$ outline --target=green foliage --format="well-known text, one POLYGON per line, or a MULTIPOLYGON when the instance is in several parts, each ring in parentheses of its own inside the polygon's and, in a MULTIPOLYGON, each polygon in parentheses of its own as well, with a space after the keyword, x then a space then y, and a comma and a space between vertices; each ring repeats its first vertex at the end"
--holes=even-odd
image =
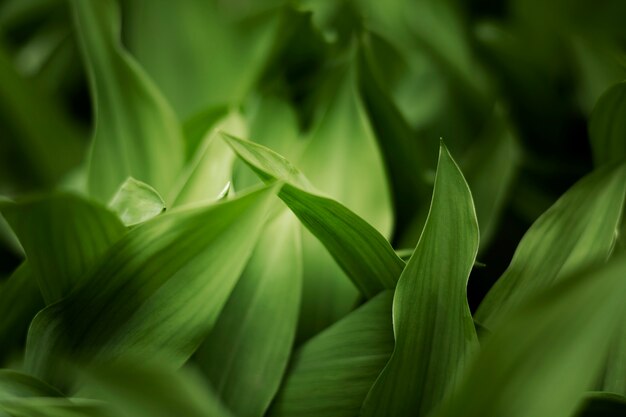
POLYGON ((0 417, 460 417, 623 417, 626 406, 626 167, 626 6, 623 0, 591 1, 319 0, 0 0, 0 417))

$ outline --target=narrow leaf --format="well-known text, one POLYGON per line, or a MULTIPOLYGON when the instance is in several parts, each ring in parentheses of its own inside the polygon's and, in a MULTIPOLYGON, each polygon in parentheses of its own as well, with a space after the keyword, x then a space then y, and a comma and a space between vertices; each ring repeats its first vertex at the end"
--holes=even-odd
POLYGON ((589 121, 589 134, 596 165, 618 161, 624 161, 626 158, 626 80, 614 85, 605 92, 600 98, 595 106, 589 121))
POLYGON ((568 417, 575 412, 580 398, 597 381, 606 357, 611 339, 625 312, 624 295, 626 291, 626 258, 622 257, 600 267, 596 267, 564 278, 552 287, 531 296, 505 315, 482 344, 480 352, 464 377, 457 394, 449 399, 439 412, 435 413, 435 417, 501 417, 568 417))
POLYGON ((387 240, 364 220, 336 201, 316 194, 306 177, 289 162, 279 155, 265 147, 227 135, 221 135, 224 139, 247 164, 264 180, 278 179, 287 182, 279 192, 279 196, 307 228, 312 233, 319 239, 337 262, 365 296, 371 297, 386 288, 393 288, 404 266, 404 262, 397 256, 387 240))
POLYGON ((114 0, 72 0, 76 23, 84 55, 89 70, 96 122, 88 181, 90 193, 103 202, 108 202, 120 185, 130 176, 152 185, 162 195, 166 196, 184 160, 184 143, 181 128, 173 111, 146 75, 122 47, 119 41, 120 21, 117 6, 114 0))
POLYGON ((391 307, 393 295, 391 291, 384 291, 307 342, 295 353, 292 366, 269 414, 272 417, 356 417, 368 391, 387 361, 393 349, 393 334, 391 320, 391 307))
POLYGON ((468 278, 477 254, 479 242, 479 230, 470 190, 460 170, 442 142, 440 149, 438 165, 430 211, 417 246, 398 282, 393 303, 393 319, 395 346, 392 356, 369 393, 364 403, 361 416, 426 416, 442 399, 448 390, 456 385, 460 373, 478 341, 468 304, 466 290, 468 278))
POLYGON ((282 213, 266 227, 244 272, 223 310, 214 328, 196 354, 196 358, 209 378, 217 394, 234 413, 241 417, 259 417, 263 415, 277 391, 289 359, 297 325, 302 282, 302 252, 300 240, 300 226, 294 215, 285 208, 282 213))
POLYGON ((492 328, 502 315, 535 291, 548 287, 568 273, 590 263, 607 260, 614 244, 616 232, 624 205, 626 189, 626 163, 616 167, 606 167, 592 173, 581 180, 568 191, 532 225, 521 241, 508 268, 492 288, 481 304, 476 314, 476 320, 488 328, 492 328))

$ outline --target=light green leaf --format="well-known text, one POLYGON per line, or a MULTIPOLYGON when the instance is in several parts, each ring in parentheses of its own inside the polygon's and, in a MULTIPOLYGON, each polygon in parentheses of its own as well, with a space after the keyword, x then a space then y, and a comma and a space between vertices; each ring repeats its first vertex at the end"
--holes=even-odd
POLYGON ((596 166, 606 163, 626 160, 626 80, 614 85, 605 92, 600 98, 596 104, 590 118, 589 125, 589 134, 596 166))
POLYGON ((228 114, 228 109, 224 106, 213 106, 201 111, 184 121, 183 128, 185 138, 186 160, 189 161, 195 154, 202 141, 213 126, 228 114))
POLYGON ((304 344, 295 354, 291 366, 284 383, 269 413, 270 417, 352 417, 356 416, 368 391, 387 361, 393 349, 393 334, 391 320, 391 307, 393 295, 391 291, 384 291, 304 344))
POLYGON ((126 40, 132 53, 153 78, 181 117, 186 118, 206 108, 217 105, 239 105, 257 81, 271 52, 278 32, 279 14, 273 11, 245 16, 236 15, 243 9, 243 13, 249 12, 254 3, 246 3, 245 7, 215 0, 193 0, 181 1, 159 0, 128 0, 124 2, 126 40), (167 25, 167 36, 163 36, 163 24, 167 25))
POLYGON ((84 284, 75 290, 70 296, 40 312, 32 323, 28 338, 26 353, 26 366, 33 374, 48 378, 55 378, 60 371, 53 369, 55 356, 83 357, 88 360, 111 360, 127 355, 161 359, 165 363, 180 366, 189 358, 210 330, 237 281, 262 229, 268 205, 275 193, 275 187, 267 187, 226 202, 213 205, 176 210, 157 217, 131 230, 110 249, 100 264, 84 277, 84 284))
POLYGON ((72 0, 78 33, 89 72, 96 119, 88 183, 91 194, 103 202, 108 202, 120 185, 130 176, 152 185, 162 195, 166 195, 184 162, 184 142, 181 128, 174 113, 160 93, 136 63, 122 47, 119 41, 120 21, 116 3, 112 0, 72 0))
MULTIPOLYGON (((321 114, 313 130, 299 162, 300 168, 314 186, 361 217, 388 239, 391 234, 394 220, 390 191, 384 162, 358 91, 356 65, 351 63, 347 68, 339 68, 334 72, 339 75, 328 82, 328 96, 320 101, 321 114)), ((332 323, 352 310, 358 298, 358 292, 323 248, 321 244, 306 232, 303 236, 304 260, 304 288, 300 328, 301 338, 312 335, 332 323)))
POLYGON ((458 382, 458 378, 478 342, 476 333, 467 301, 467 282, 478 250, 479 240, 478 224, 470 190, 460 170, 442 142, 440 149, 438 165, 430 211, 418 243, 397 284, 393 304, 393 324, 395 339, 395 346, 392 356, 370 391, 364 403, 361 416, 426 416, 458 382))
POLYGON ((475 317, 478 322, 491 329, 504 313, 518 304, 532 293, 550 286, 568 273, 590 263, 603 261, 607 259, 614 245, 616 232, 624 205, 626 189, 626 163, 616 167, 608 167, 595 171, 578 182, 535 222, 523 237, 508 268, 492 288, 480 305, 475 317))
POLYGON ((313 193, 313 188, 301 172, 281 156, 263 146, 227 135, 222 135, 223 139, 233 148, 239 157, 243 160, 265 181, 276 179, 287 182, 280 190, 279 196, 313 235, 319 239, 341 267, 366 297, 371 297, 386 288, 393 288, 405 264, 396 254, 387 240, 364 220, 336 201, 313 193))
POLYGON ((125 361, 120 363, 94 366, 82 370, 85 375, 85 380, 90 390, 96 389, 96 396, 109 402, 111 408, 115 411, 114 415, 128 417, 170 417, 174 416, 197 417, 228 417, 232 415, 222 404, 211 388, 191 369, 176 370, 143 360, 125 361))
POLYGON ((181 206, 187 204, 215 201, 231 181, 233 165, 235 158, 234 152, 219 137, 219 128, 237 135, 247 135, 246 123, 237 112, 232 112, 215 124, 205 135, 194 156, 179 176, 174 187, 171 191, 169 200, 173 202, 173 206, 181 206))
POLYGON ((534 294, 506 314, 481 345, 481 350, 464 377, 457 394, 449 399, 434 417, 565 417, 573 415, 584 392, 591 388, 600 375, 611 339, 625 313, 626 306, 623 302, 626 291, 626 258, 622 257, 602 266, 593 268, 562 279, 552 287, 534 294))
POLYGON ((115 212, 126 226, 133 226, 146 221, 154 217, 166 210, 165 203, 157 191, 149 185, 130 177, 121 186, 109 204, 109 207, 115 212))
POLYGON ((196 354, 196 358, 209 378, 217 394, 234 413, 241 417, 259 417, 263 415, 277 391, 290 355, 297 325, 302 282, 302 273, 300 225, 294 215, 285 208, 281 213, 266 227, 244 272, 223 310, 214 328, 196 354))
POLYGON ((74 195, 60 193, 41 197, 35 197, 0 207, 6 219, 16 233, 25 251, 32 276, 36 281, 47 304, 60 300, 85 279, 84 274, 98 262, 107 249, 124 234, 125 228, 115 215, 102 206, 74 195))

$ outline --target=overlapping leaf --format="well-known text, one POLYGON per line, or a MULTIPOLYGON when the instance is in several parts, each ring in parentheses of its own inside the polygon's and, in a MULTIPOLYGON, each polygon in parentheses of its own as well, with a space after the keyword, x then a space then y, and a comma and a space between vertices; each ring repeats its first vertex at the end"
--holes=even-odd
POLYGON ((290 356, 296 330, 302 286, 302 256, 300 226, 295 216, 284 207, 281 213, 266 227, 241 278, 234 289, 215 326, 195 356, 210 380, 217 394, 236 415, 242 417, 259 417, 263 415, 277 391, 290 356))
POLYGON ((391 321, 391 307, 393 295, 391 291, 385 291, 345 317, 304 344, 295 354, 291 368, 269 414, 273 417, 352 417, 358 415, 363 401, 368 391, 387 361, 393 349, 393 333, 391 321))
POLYGON ((370 391, 362 409, 362 416, 426 416, 456 384, 461 371, 478 342, 467 300, 466 289, 468 277, 474 263, 479 243, 478 224, 469 187, 455 162, 442 143, 430 211, 420 239, 397 284, 393 304, 393 316, 395 347, 392 356, 370 391))
POLYGON ((624 297, 626 293, 626 258, 622 257, 601 267, 590 269, 562 279, 552 287, 531 296, 505 315, 482 345, 480 352, 463 379, 458 392, 433 416, 440 417, 456 417, 462 415, 468 417, 566 417, 574 413, 584 392, 592 388, 602 369, 611 339, 625 312, 624 297))
POLYGON ((387 288, 393 288, 404 266, 404 262, 396 255, 388 241, 364 220, 336 201, 312 192, 313 188, 303 174, 288 161, 268 148, 223 134, 224 139, 247 164, 264 180, 277 179, 288 182, 280 189, 279 196, 302 222, 322 243, 365 296, 370 297, 387 288))
POLYGON ((503 313, 509 310, 535 291, 548 287, 564 275, 586 264, 605 261, 613 248, 616 232, 624 205, 626 189, 626 165, 606 167, 585 177, 564 194, 558 201, 535 222, 522 239, 508 268, 484 299, 476 314, 476 320, 488 328, 493 327, 503 313))
POLYGON ((254 246, 265 219, 267 206, 275 191, 274 186, 254 191, 237 199, 215 205, 177 210, 157 217, 130 231, 108 251, 101 263, 84 277, 84 284, 75 290, 72 295, 40 312, 34 320, 29 333, 25 362, 30 371, 47 379, 58 375, 53 366, 56 355, 76 355, 91 359, 113 359, 130 354, 162 359, 166 363, 180 366, 186 361, 210 330, 234 286, 254 246))
POLYGON ((99 205, 72 194, 54 194, 49 196, 29 198, 15 204, 5 204, 0 209, 20 240, 26 254, 31 274, 38 284, 45 301, 49 304, 61 299, 83 281, 83 275, 97 262, 107 249, 124 234, 125 228, 116 216, 105 208, 99 205))
POLYGON ((173 111, 152 83, 119 43, 120 25, 117 6, 113 0, 96 0, 92 1, 72 0, 78 32, 91 78, 91 84, 96 118, 89 173, 89 189, 91 194, 103 202, 108 202, 121 184, 130 176, 151 185, 162 195, 166 195, 184 162, 184 142, 181 128, 173 111))

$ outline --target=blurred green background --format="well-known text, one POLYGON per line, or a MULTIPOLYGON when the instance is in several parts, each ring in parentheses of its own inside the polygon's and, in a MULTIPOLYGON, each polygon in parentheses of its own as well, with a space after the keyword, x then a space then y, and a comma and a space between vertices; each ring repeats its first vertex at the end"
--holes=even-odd
MULTIPOLYGON (((528 226, 570 186, 594 167, 587 126, 595 103, 608 87, 626 78, 626 2, 622 0, 430 0, 304 0, 300 1, 204 0, 122 0, 122 42, 162 92, 186 127, 212 113, 216 119, 233 109, 241 109, 251 139, 262 138, 267 125, 293 116, 293 127, 278 126, 273 132, 285 132, 270 140, 273 148, 288 156, 288 148, 315 130, 321 115, 333 106, 330 97, 345 84, 353 82, 384 159, 394 201, 393 244, 398 249, 411 248, 416 242, 429 201, 439 141, 443 137, 469 181, 477 207, 482 239, 478 260, 487 266, 473 270, 469 285, 470 306, 474 309, 491 285, 507 266, 518 242, 528 226)), ((74 183, 85 160, 94 119, 87 78, 68 3, 62 0, 1 0, 0 9, 0 194, 11 197, 74 183)), ((1 223, 0 274, 7 277, 21 261, 20 249, 1 223)), ((366 181, 353 187, 369 187, 366 181)))

